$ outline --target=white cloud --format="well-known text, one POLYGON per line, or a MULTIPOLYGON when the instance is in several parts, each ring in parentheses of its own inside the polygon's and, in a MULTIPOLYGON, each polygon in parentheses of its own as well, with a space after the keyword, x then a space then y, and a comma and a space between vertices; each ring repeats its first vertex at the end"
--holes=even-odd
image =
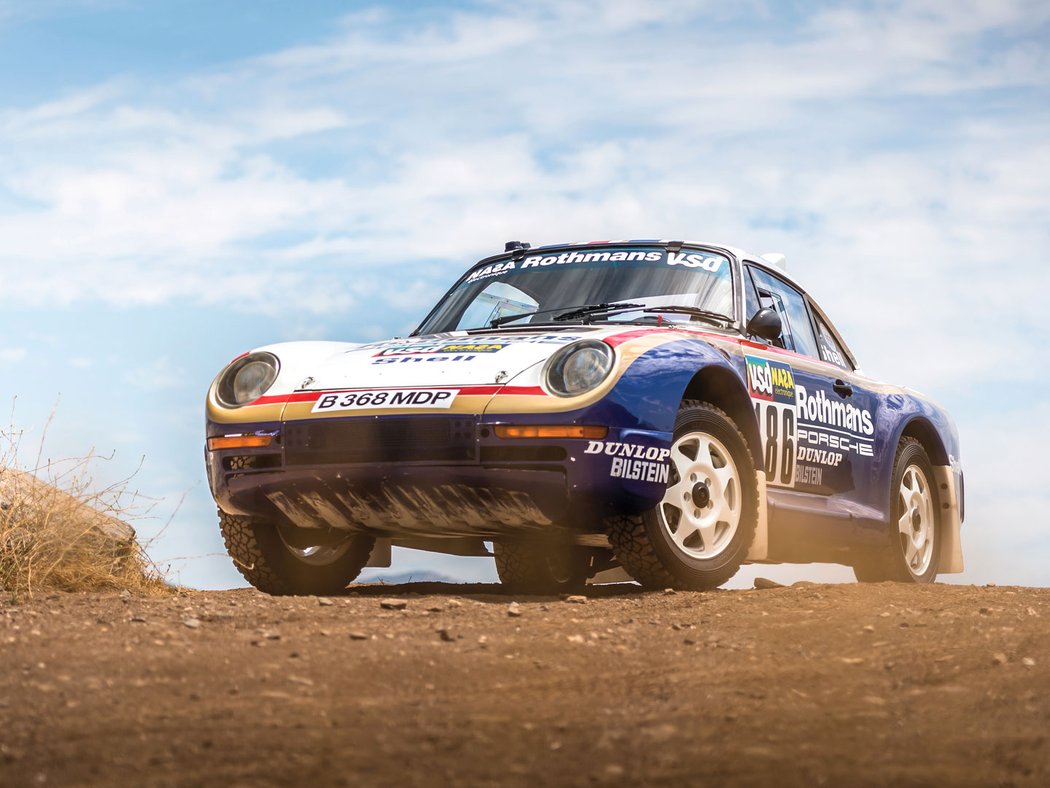
POLYGON ((24 348, 0 348, 0 363, 16 363, 21 361, 27 357, 27 350, 24 348))
POLYGON ((124 381, 135 387, 151 392, 184 387, 188 384, 187 375, 169 357, 163 356, 155 360, 132 369, 124 375, 124 381))

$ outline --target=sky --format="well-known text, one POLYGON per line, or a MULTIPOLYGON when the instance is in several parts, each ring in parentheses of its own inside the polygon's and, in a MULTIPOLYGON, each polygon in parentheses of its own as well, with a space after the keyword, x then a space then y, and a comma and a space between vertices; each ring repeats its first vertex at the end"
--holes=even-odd
MULTIPOLYGON (((203 402, 210 380, 227 361, 253 346, 293 339, 375 340, 408 332, 465 268, 513 238, 540 244, 601 238, 688 238, 787 254, 789 269, 827 310, 868 374, 921 390, 949 408, 959 425, 966 481, 965 572, 949 582, 1050 585, 1050 362, 1040 295, 1050 292, 1050 143, 1050 4, 1026 0, 930 0, 841 3, 576 0, 357 3, 202 0, 0 0, 0 395, 28 462, 98 453, 93 482, 101 487, 123 479, 152 506, 134 521, 153 558, 177 582, 209 589, 243 584, 222 548, 203 469, 203 402)), ((441 572, 460 579, 493 579, 492 562, 401 551, 393 570, 441 572)), ((784 579, 850 579, 842 567, 804 566, 743 571, 735 584, 757 574, 784 579)))

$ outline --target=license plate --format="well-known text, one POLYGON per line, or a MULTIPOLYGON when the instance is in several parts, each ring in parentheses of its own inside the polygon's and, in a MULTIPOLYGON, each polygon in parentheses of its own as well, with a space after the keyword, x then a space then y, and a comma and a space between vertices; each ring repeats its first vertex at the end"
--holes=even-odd
POLYGON ((314 405, 311 412, 316 413, 340 411, 376 409, 408 409, 412 408, 449 409, 460 390, 444 389, 390 389, 331 393, 321 395, 314 405))

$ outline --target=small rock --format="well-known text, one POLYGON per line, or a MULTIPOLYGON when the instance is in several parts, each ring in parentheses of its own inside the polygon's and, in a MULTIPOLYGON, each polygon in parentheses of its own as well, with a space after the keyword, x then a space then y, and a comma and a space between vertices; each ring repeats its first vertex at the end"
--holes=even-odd
POLYGON ((604 771, 605 776, 611 778, 620 778, 625 774, 625 770, 621 765, 613 763, 605 766, 604 771))
POLYGON ((427 612, 432 613, 437 613, 443 611, 443 607, 439 605, 432 605, 427 608, 427 612))
POLYGON ((985 607, 981 607, 978 611, 980 615, 984 615, 986 616, 991 614, 991 610, 989 608, 985 607))
POLYGON ((673 588, 665 588, 663 592, 664 595, 674 595, 678 592, 673 588))
POLYGON ((685 645, 693 645, 697 644, 695 639, 690 637, 686 637, 683 641, 685 645))
POLYGON ((864 659, 860 657, 841 657, 841 661, 849 665, 860 665, 864 663, 864 659))
POLYGON ((1021 660, 1024 667, 1034 667, 1036 664, 1035 660, 1029 657, 1025 657, 1021 660))
POLYGON ((192 629, 199 629, 201 626, 201 620, 194 618, 187 618, 182 622, 185 627, 192 629))
POLYGON ((861 629, 866 633, 873 633, 875 632, 875 628, 874 626, 869 624, 870 625, 866 625, 861 629))
POLYGON ((353 631, 349 633, 350 640, 361 641, 369 639, 369 635, 363 632, 357 631, 353 631))
POLYGON ((388 599, 384 599, 379 602, 382 609, 393 610, 402 610, 406 609, 408 604, 407 600, 390 598, 388 599))
POLYGON ((141 616, 135 615, 137 616, 134 616, 130 619, 131 623, 145 623, 145 618, 141 616))
POLYGON ((511 602, 507 608, 507 615, 510 617, 520 617, 522 613, 520 606, 517 602, 511 602))
POLYGON ((436 631, 443 642, 452 642, 456 639, 449 629, 445 628, 441 628, 436 631))
POLYGON ((756 577, 754 581, 754 589, 766 589, 783 588, 784 585, 770 579, 762 577, 756 577))
POLYGON ((463 605, 462 601, 454 599, 447 600, 447 605, 450 607, 462 607, 463 605))
POLYGON ((334 605, 333 601, 327 598, 323 597, 318 597, 318 606, 332 606, 334 605))
POLYGON ((568 595, 564 601, 571 604, 587 604, 587 597, 582 595, 568 595))
POLYGON ((120 592, 119 597, 126 604, 131 598, 131 594, 129 590, 125 589, 120 592))
POLYGON ((289 681, 293 683, 305 686, 314 686, 314 681, 308 678, 294 675, 290 675, 288 678, 289 681))
POLYGON ((1000 652, 993 655, 992 661, 994 665, 1003 665, 1007 663, 1008 659, 1005 654, 1000 652))
POLYGON ((882 706, 886 705, 887 701, 883 698, 876 696, 869 696, 864 696, 863 700, 871 705, 882 706))
POLYGON ((572 643, 581 644, 585 642, 584 636, 576 634, 577 635, 571 635, 567 637, 567 640, 572 643))

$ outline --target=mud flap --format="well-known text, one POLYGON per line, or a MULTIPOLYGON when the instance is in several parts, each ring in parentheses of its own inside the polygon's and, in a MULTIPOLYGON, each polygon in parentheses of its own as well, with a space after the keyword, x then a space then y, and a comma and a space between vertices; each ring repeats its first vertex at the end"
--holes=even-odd
POLYGON ((758 493, 758 517, 754 538, 745 560, 750 561, 760 561, 768 559, 768 505, 766 491, 766 476, 764 470, 756 472, 756 482, 758 493))
POLYGON ((938 490, 941 508, 940 515, 940 546, 938 574, 959 573, 964 570, 964 565, 961 541, 961 521, 957 488, 952 468, 947 465, 938 465, 933 468, 938 490))
POLYGON ((586 585, 596 585, 629 582, 634 582, 634 578, 629 575, 622 567, 617 566, 597 573, 586 581, 586 585))

